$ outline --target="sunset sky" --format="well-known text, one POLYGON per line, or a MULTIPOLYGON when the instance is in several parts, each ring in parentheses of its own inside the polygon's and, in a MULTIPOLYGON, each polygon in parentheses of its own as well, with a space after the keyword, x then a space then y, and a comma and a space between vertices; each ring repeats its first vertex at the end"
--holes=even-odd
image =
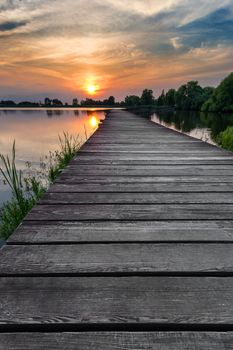
POLYGON ((112 94, 119 100, 127 94, 140 94, 144 87, 153 88, 156 97, 164 89, 175 87, 189 80, 198 80, 203 85, 215 85, 233 69, 233 0, 81 0, 0 0, 0 100, 10 98, 17 100, 38 100, 46 97, 58 97, 69 101, 76 96, 80 99, 88 95, 87 86, 93 86, 98 90, 94 98, 104 98, 112 94))

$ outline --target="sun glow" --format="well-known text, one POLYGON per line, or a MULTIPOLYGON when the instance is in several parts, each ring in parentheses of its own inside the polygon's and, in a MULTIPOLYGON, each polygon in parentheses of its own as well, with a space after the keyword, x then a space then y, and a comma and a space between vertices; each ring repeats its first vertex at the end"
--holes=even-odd
POLYGON ((97 86, 95 85, 88 85, 87 87, 87 91, 90 95, 94 95, 95 94, 97 90, 97 86))
POLYGON ((92 116, 90 119, 90 125, 94 128, 98 126, 98 120, 96 116, 92 116))

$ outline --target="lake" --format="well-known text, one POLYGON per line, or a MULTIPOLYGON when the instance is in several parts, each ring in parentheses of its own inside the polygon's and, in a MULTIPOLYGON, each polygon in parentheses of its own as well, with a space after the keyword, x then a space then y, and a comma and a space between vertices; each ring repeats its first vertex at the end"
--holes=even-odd
POLYGON ((191 111, 192 112, 186 111, 150 111, 145 112, 147 117, 149 117, 152 121, 160 124, 164 126, 175 130, 191 136, 198 139, 211 144, 217 144, 217 138, 219 134, 223 131, 229 126, 233 126, 233 114, 204 113, 191 111))
MULTIPOLYGON (((100 122, 105 119, 106 110, 91 109, 80 109, 59 109, 53 110, 37 109, 32 110, 28 109, 20 110, 16 109, 0 110, 0 154, 11 154, 13 141, 16 140, 17 164, 18 168, 25 169, 27 161, 31 162, 34 168, 38 168, 43 158, 51 151, 53 152, 59 148, 58 134, 62 135, 63 131, 68 132, 74 135, 79 135, 83 143, 97 129, 100 122)), ((0 174, 0 206, 11 197, 11 193, 9 187, 3 184, 3 180, 0 174)))
MULTIPOLYGON (((86 138, 91 136, 98 126, 99 122, 105 119, 106 110, 80 108, 78 109, 59 109, 53 110, 37 109, 32 110, 28 109, 22 110, 15 109, 7 110, 0 110, 0 153, 10 155, 13 141, 16 140, 17 158, 17 164, 19 168, 24 169, 27 161, 31 161, 34 167, 38 167, 41 161, 50 151, 54 151, 58 149, 58 135, 67 130, 70 134, 79 135, 84 143, 86 138)), ((138 109, 133 111, 143 117, 152 119, 152 121, 210 143, 215 145, 217 135, 228 126, 233 124, 233 115, 205 114, 196 112, 172 111, 156 111, 153 109, 138 109)), ((9 188, 3 184, 1 177, 0 180, 0 206, 10 198, 11 194, 9 188)))

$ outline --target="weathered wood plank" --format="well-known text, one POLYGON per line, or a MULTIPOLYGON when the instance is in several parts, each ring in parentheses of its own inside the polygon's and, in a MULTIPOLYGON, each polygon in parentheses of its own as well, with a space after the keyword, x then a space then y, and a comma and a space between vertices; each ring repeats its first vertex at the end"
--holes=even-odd
POLYGON ((49 277, 34 278, 24 277, 20 278, 6 277, 0 279, 0 328, 4 325, 13 325, 18 327, 22 325, 59 325, 76 325, 76 331, 80 330, 78 325, 92 325, 105 324, 130 326, 147 324, 156 326, 173 324, 186 326, 193 325, 213 325, 217 326, 232 325, 233 321, 233 277, 115 277, 72 277, 67 278, 49 277))
POLYGON ((89 164, 96 165, 131 165, 129 166, 141 165, 145 166, 152 165, 175 165, 173 166, 182 165, 191 165, 195 166, 200 165, 233 165, 233 160, 217 160, 219 161, 212 160, 214 161, 208 160, 206 161, 202 159, 203 160, 171 160, 173 159, 167 160, 142 160, 144 159, 138 160, 129 159, 127 160, 121 159, 115 160, 103 159, 99 157, 94 159, 93 158, 85 157, 86 158, 72 160, 69 165, 91 165, 89 164))
POLYGON ((204 151, 213 150, 219 150, 219 148, 211 146, 210 144, 202 143, 196 143, 192 142, 190 143, 186 141, 185 143, 177 143, 173 142, 172 144, 173 148, 169 143, 167 146, 165 142, 160 144, 159 144, 157 140, 156 146, 153 146, 149 143, 143 142, 131 144, 132 143, 126 144, 112 142, 107 144, 105 143, 92 143, 90 138, 90 141, 86 143, 83 147, 87 150, 91 150, 93 149, 102 151, 107 149, 108 150, 112 150, 113 152, 117 150, 124 150, 128 149, 137 151, 138 150, 151 150, 155 148, 157 150, 164 150, 162 149, 169 150, 167 149, 174 150, 195 150, 200 149, 204 151))
POLYGON ((170 154, 182 152, 182 154, 195 154, 197 153, 204 154, 208 153, 210 155, 214 154, 218 154, 223 151, 213 147, 212 148, 204 146, 190 146, 186 145, 185 147, 180 145, 180 146, 173 145, 173 147, 169 147, 164 145, 153 147, 150 145, 145 145, 141 144, 137 145, 131 144, 132 145, 113 144, 115 145, 105 144, 86 144, 79 152, 93 152, 97 153, 101 152, 110 153, 116 152, 121 153, 125 152, 136 153, 142 153, 155 154, 157 153, 170 154))
POLYGON ((170 183, 169 182, 165 183, 119 183, 115 182, 109 183, 77 183, 59 183, 57 182, 50 187, 50 192, 70 192, 72 193, 85 192, 133 192, 137 193, 144 192, 174 192, 172 193, 183 192, 191 193, 200 192, 214 192, 218 193, 223 192, 233 192, 233 183, 225 183, 221 182, 217 183, 197 183, 193 182, 182 183, 178 182, 170 183))
POLYGON ((181 145, 181 144, 186 145, 190 145, 201 144, 202 146, 203 141, 196 139, 186 139, 180 138, 179 136, 167 137, 166 138, 166 134, 158 136, 160 135, 153 136, 147 135, 147 139, 140 138, 136 138, 131 135, 115 135, 110 136, 98 135, 94 134, 92 137, 87 140, 86 144, 133 144, 138 145, 142 143, 145 144, 153 146, 160 145, 181 145))
POLYGON ((169 165, 173 164, 182 165, 182 164, 189 165, 196 165, 205 164, 214 165, 219 164, 226 165, 228 164, 233 165, 233 157, 197 157, 199 156, 194 157, 188 156, 190 157, 182 157, 173 156, 175 157, 163 156, 158 157, 151 155, 133 155, 121 154, 120 156, 114 155, 108 155, 102 156, 88 153, 88 157, 85 153, 81 154, 83 155, 79 154, 69 163, 72 164, 79 163, 88 164, 121 164, 138 164, 155 165, 164 164, 169 165))
POLYGON ((39 202, 39 204, 114 204, 162 204, 173 204, 171 203, 181 204, 185 203, 194 204, 198 203, 203 204, 211 203, 220 204, 233 204, 233 193, 218 193, 218 195, 215 193, 193 193, 191 196, 190 193, 120 193, 74 193, 61 193, 47 192, 44 196, 39 202))
POLYGON ((126 137, 118 135, 114 137, 106 137, 99 135, 99 136, 95 134, 85 143, 88 144, 118 144, 139 145, 141 141, 145 144, 148 145, 160 146, 165 145, 163 146, 170 145, 171 147, 174 145, 180 146, 183 145, 183 146, 190 145, 198 145, 202 146, 203 145, 203 141, 196 139, 185 140, 178 138, 180 137, 173 138, 155 137, 147 137, 146 140, 139 140, 131 136, 130 137, 126 137))
POLYGON ((170 243, 161 243, 157 244, 153 243, 132 243, 128 244, 102 244, 38 245, 16 245, 4 246, 1 251, 0 258, 0 276, 20 275, 73 274, 97 274, 95 273, 108 274, 124 273, 131 274, 139 273, 168 274, 171 276, 175 274, 189 274, 214 275, 229 274, 233 275, 233 244, 229 243, 208 244, 198 243, 194 244, 170 243))
POLYGON ((69 220, 132 220, 196 220, 233 220, 233 204, 227 204, 224 205, 220 204, 158 204, 137 205, 133 204, 121 204, 87 205, 79 205, 38 205, 32 209, 30 213, 26 216, 25 221, 32 220, 69 220))
MULTIPOLYGON (((175 157, 188 157, 190 160, 193 157, 204 158, 221 156, 222 152, 221 150, 215 149, 208 150, 202 149, 183 150, 177 149, 171 150, 173 149, 157 149, 159 150, 153 148, 149 149, 141 150, 140 149, 136 150, 132 150, 122 149, 113 151, 106 149, 102 151, 93 149, 92 150, 83 148, 79 150, 78 155, 79 157, 88 156, 101 156, 105 157, 109 155, 112 157, 116 157, 120 158, 125 156, 130 157, 140 157, 141 154, 144 157, 153 158, 157 158, 165 156, 170 157, 174 156, 175 157)), ((228 155, 224 151, 223 157, 228 155)))
POLYGON ((197 166, 191 165, 170 165, 147 165, 146 167, 142 165, 101 165, 97 165, 93 164, 90 168, 82 164, 68 165, 63 171, 62 173, 70 176, 83 174, 87 176, 88 175, 97 175, 114 176, 116 175, 127 176, 188 176, 193 175, 198 176, 202 175, 207 176, 219 176, 221 175, 226 176, 233 175, 233 165, 203 165, 197 166))
POLYGON ((39 224, 31 222, 27 225, 26 222, 18 228, 14 234, 8 239, 8 243, 23 243, 43 243, 96 242, 133 242, 137 241, 150 242, 176 242, 174 241, 183 242, 233 242, 233 221, 216 221, 149 221, 137 222, 133 221, 101 222, 64 222, 58 221, 54 222, 40 222, 39 224))
POLYGON ((206 184, 215 183, 233 183, 233 175, 222 176, 224 175, 217 176, 215 175, 211 176, 199 175, 200 176, 191 175, 185 176, 181 175, 174 176, 170 175, 160 176, 150 176, 144 175, 140 176, 124 176, 118 175, 114 176, 108 175, 109 176, 102 175, 98 175, 98 176, 94 174, 90 175, 84 175, 86 174, 81 175, 75 174, 67 175, 66 173, 62 173, 56 181, 56 183, 61 183, 65 184, 72 183, 101 183, 105 184, 110 183, 155 183, 171 183, 180 182, 184 184, 187 183, 193 183, 195 182, 198 187, 198 183, 208 183, 206 184))
POLYGON ((158 350, 233 350, 233 332, 139 332, 82 332, 69 332, 64 333, 12 333, 14 334, 5 333, 1 334, 0 341, 0 349, 11 350, 43 350, 47 349, 52 350, 127 350, 147 350, 149 349, 158 350))

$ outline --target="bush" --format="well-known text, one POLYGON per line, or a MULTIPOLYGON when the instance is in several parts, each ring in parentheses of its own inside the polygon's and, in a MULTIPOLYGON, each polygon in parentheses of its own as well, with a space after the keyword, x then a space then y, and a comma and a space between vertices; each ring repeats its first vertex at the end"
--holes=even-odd
POLYGON ((227 149, 233 151, 233 127, 228 127, 227 129, 220 133, 218 137, 217 136, 217 141, 219 145, 225 149, 227 149))

